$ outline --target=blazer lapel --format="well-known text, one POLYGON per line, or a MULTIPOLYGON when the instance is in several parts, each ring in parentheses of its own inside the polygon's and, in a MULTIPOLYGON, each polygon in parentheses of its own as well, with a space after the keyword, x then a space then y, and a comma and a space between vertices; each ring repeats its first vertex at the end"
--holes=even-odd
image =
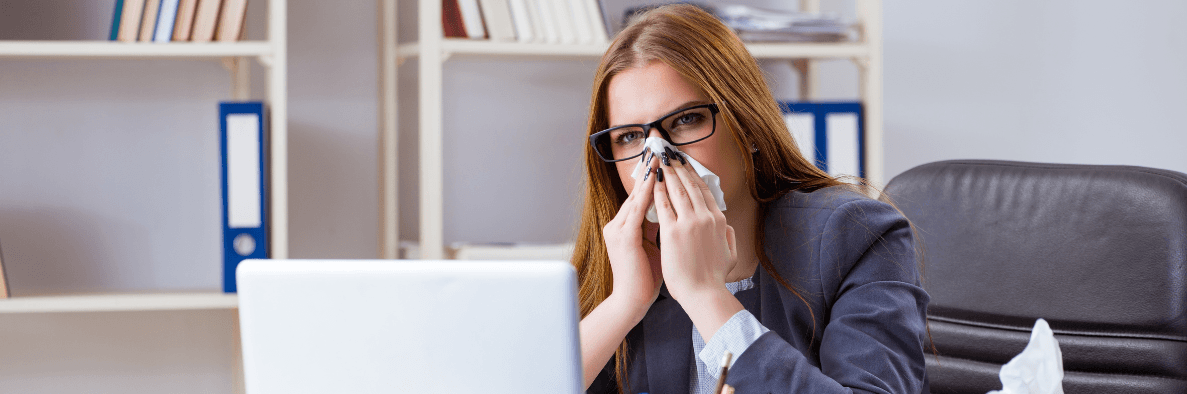
POLYGON ((651 393, 689 393, 689 374, 692 358, 692 322, 679 304, 670 297, 665 285, 660 290, 660 295, 652 306, 652 310, 644 320, 644 351, 646 360, 648 387, 651 393))

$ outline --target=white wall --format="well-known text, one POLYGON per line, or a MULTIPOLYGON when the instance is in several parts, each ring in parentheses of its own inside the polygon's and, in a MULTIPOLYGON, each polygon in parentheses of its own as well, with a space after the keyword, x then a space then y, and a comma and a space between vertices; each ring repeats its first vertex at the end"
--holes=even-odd
POLYGON ((1187 172, 1187 127, 1181 118, 1187 107, 1187 32, 1181 17, 1187 14, 1187 1, 1154 0, 1130 2, 1061 0, 1051 1, 966 1, 918 0, 885 2, 886 112, 886 173, 889 178, 919 164, 945 159, 976 158, 1065 163, 1139 165, 1187 172))

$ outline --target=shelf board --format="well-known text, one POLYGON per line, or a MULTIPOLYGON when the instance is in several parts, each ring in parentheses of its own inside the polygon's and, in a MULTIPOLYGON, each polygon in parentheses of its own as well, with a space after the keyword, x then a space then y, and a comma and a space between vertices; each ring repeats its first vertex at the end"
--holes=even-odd
MULTIPOLYGON (((600 57, 608 49, 608 44, 550 44, 538 43, 494 42, 486 40, 452 39, 445 39, 440 43, 444 55, 524 56, 555 57, 600 57)), ((867 56, 869 52, 868 47, 862 43, 843 42, 845 43, 748 43, 747 46, 755 57, 761 59, 826 58, 850 58, 867 56)), ((418 41, 399 45, 397 49, 397 56, 401 58, 409 58, 418 56, 422 48, 418 41)))
POLYGON ((237 294, 215 292, 195 292, 191 293, 145 293, 56 295, 42 296, 14 297, 0 300, 0 313, 29 313, 139 311, 191 310, 216 309, 236 309, 238 305, 237 294))
POLYGON ((229 43, 214 42, 206 43, 195 43, 189 42, 167 43, 138 42, 134 43, 92 40, 88 41, 10 41, 0 40, 0 58, 207 58, 268 56, 274 53, 270 43, 265 41, 245 41, 229 43))
MULTIPOLYGON (((444 39, 441 44, 443 53, 449 55, 455 54, 501 56, 530 56, 553 57, 598 57, 607 50, 609 44, 556 44, 505 42, 495 42, 484 40, 454 39, 444 39)), ((400 44, 397 49, 398 57, 416 57, 422 51, 419 42, 400 44)))
POLYGON ((762 59, 835 58, 856 58, 869 56, 868 46, 862 43, 844 42, 842 43, 747 43, 747 47, 755 58, 762 59))

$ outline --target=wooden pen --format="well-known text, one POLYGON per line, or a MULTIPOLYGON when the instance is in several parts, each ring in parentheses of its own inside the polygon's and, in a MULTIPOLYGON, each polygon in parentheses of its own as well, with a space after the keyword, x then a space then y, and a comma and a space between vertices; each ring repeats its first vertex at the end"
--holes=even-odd
MULTIPOLYGON (((715 389, 713 393, 719 394, 723 394, 726 387, 729 387, 725 383, 728 374, 728 370, 730 363, 732 359, 732 352, 726 351, 723 356, 721 363, 721 367, 720 376, 715 389)), ((732 386, 730 390, 731 394, 733 391, 732 386)))

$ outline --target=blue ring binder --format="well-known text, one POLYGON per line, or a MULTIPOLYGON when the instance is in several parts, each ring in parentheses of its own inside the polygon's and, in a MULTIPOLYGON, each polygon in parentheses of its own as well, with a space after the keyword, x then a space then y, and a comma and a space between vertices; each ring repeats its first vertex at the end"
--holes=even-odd
POLYGON ((246 259, 268 259, 267 216, 267 188, 268 176, 265 151, 266 142, 264 106, 262 102, 223 102, 219 104, 220 125, 223 243, 223 291, 229 293, 237 291, 235 270, 240 262, 246 259))
POLYGON ((796 113, 809 113, 813 115, 814 121, 814 138, 815 164, 823 171, 829 172, 829 160, 828 153, 829 144, 827 119, 829 114, 842 113, 853 113, 857 116, 856 156, 858 160, 858 176, 864 178, 866 169, 864 126, 864 112, 860 102, 779 102, 780 109, 783 114, 796 113))

